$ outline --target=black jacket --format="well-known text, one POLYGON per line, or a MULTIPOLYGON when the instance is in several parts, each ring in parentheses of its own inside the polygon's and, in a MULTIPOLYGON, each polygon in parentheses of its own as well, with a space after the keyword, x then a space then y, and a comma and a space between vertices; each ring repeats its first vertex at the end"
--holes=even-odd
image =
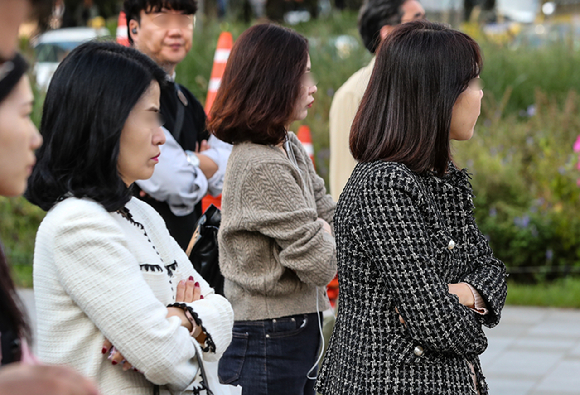
POLYGON ((474 394, 469 364, 474 366, 481 395, 488 393, 478 357, 487 347, 487 340, 481 325, 492 327, 498 324, 506 296, 505 265, 494 257, 487 241, 476 225, 473 214, 472 190, 467 174, 451 165, 447 175, 441 179, 430 172, 421 175, 412 172, 404 165, 380 161, 358 164, 340 197, 334 220, 337 245, 340 296, 338 317, 317 385, 317 391, 324 395, 353 394, 446 394, 453 395, 474 394), (480 293, 489 310, 488 315, 480 315, 460 304, 457 297, 449 293, 447 283, 469 283, 480 293), (401 324, 396 308, 407 323, 401 324))

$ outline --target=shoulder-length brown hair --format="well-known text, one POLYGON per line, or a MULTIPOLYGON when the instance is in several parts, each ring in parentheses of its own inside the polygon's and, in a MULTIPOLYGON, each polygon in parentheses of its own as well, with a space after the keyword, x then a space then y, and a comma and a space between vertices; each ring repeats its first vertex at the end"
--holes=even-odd
POLYGON ((308 56, 308 42, 304 37, 290 29, 271 24, 260 24, 249 28, 238 38, 233 47, 214 103, 209 115, 208 129, 221 140, 233 144, 245 141, 261 144, 277 144, 283 141, 286 135, 286 126, 291 122, 302 87, 301 80, 306 68, 308 56))
POLYGON ((452 109, 458 97, 467 87, 470 81, 479 75, 482 67, 482 56, 478 44, 467 35, 442 24, 425 21, 417 21, 401 25, 392 31, 379 48, 372 76, 353 123, 349 140, 351 152, 357 161, 366 162, 380 160, 403 163, 413 171, 420 173, 429 170, 434 170, 440 175, 444 174, 451 159, 449 138, 452 109))

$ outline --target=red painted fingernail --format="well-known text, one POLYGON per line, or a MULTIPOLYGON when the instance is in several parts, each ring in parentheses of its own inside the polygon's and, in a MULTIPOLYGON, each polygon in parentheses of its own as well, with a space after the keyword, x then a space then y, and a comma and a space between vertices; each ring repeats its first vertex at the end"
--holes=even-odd
POLYGON ((189 276, 189 280, 192 281, 193 281, 194 277, 193 279, 193 276, 189 276))
POLYGON ((102 354, 105 354, 107 351, 106 347, 102 347, 102 351, 101 349, 102 354))
POLYGON ((204 296, 202 295, 200 295, 200 299, 204 299, 204 296))
POLYGON ((112 361, 112 365, 117 365, 118 362, 114 360, 112 361))
POLYGON ((199 287, 199 285, 200 287, 199 282, 195 282, 194 286, 197 287, 199 287))

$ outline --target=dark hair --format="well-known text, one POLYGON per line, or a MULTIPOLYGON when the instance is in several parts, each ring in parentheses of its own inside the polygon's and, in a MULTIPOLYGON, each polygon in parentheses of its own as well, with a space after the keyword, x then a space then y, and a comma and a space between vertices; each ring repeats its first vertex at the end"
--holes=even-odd
POLYGON ((186 14, 195 14, 198 9, 197 0, 125 0, 123 4, 123 9, 126 15, 127 27, 127 32, 130 44, 133 44, 132 35, 129 26, 129 20, 135 20, 140 24, 140 15, 141 11, 148 13, 158 13, 164 8, 169 10, 182 11, 186 14))
POLYGON ((394 29, 380 46, 371 78, 353 123, 349 140, 351 152, 356 160, 363 162, 382 160, 403 163, 416 173, 433 169, 440 175, 444 174, 451 159, 449 138, 452 109, 458 97, 467 87, 470 81, 479 75, 482 67, 482 58, 479 46, 472 38, 445 25, 426 21, 416 21, 401 25, 394 29))
POLYGON ((401 23, 403 14, 401 7, 407 0, 366 0, 359 11, 358 24, 359 32, 365 46, 371 53, 375 52, 381 40, 380 35, 381 28, 386 25, 397 25, 401 23))
POLYGON ((108 42, 88 42, 74 49, 58 67, 50 83, 44 104, 40 130, 45 142, 37 152, 37 163, 28 181, 27 199, 45 210, 49 210, 55 203, 69 196, 88 197, 102 204, 107 211, 114 211, 124 206, 130 199, 131 193, 118 174, 117 165, 121 132, 132 109, 154 81, 164 84, 166 73, 149 58, 134 49, 108 42))
POLYGON ((301 80, 306 68, 308 56, 308 42, 304 37, 290 29, 271 24, 260 24, 249 28, 237 39, 229 57, 218 93, 209 116, 208 130, 212 131, 219 139, 232 144, 245 141, 249 141, 260 144, 277 144, 283 141, 286 135, 286 126, 291 122, 302 87, 301 80))
POLYGON ((29 67, 28 63, 22 55, 17 52, 13 58, 0 65, 0 104, 11 93, 27 71, 29 67))
POLYGON ((30 343, 31 341, 31 331, 27 320, 21 309, 22 303, 16 292, 14 284, 10 275, 10 270, 5 257, 1 243, 0 246, 0 315, 3 325, 7 329, 11 329, 16 336, 24 338, 30 343))

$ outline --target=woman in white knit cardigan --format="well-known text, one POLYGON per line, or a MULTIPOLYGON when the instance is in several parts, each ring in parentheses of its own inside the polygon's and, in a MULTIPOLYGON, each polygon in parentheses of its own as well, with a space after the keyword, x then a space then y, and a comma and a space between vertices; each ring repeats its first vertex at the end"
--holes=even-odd
POLYGON ((37 164, 29 180, 28 199, 48 212, 38 231, 34 256, 34 280, 38 327, 38 347, 41 360, 53 364, 69 364, 97 382, 103 394, 132 394, 175 393, 200 387, 198 354, 208 361, 217 361, 230 343, 233 314, 230 304, 222 297, 216 294, 193 268, 188 258, 169 234, 161 217, 150 206, 131 196, 131 186, 135 180, 150 177, 158 160, 161 147, 165 140, 159 110, 160 85, 165 82, 165 73, 148 58, 134 50, 111 43, 91 42, 72 51, 56 71, 46 96, 41 131, 45 143, 37 154, 37 164))

